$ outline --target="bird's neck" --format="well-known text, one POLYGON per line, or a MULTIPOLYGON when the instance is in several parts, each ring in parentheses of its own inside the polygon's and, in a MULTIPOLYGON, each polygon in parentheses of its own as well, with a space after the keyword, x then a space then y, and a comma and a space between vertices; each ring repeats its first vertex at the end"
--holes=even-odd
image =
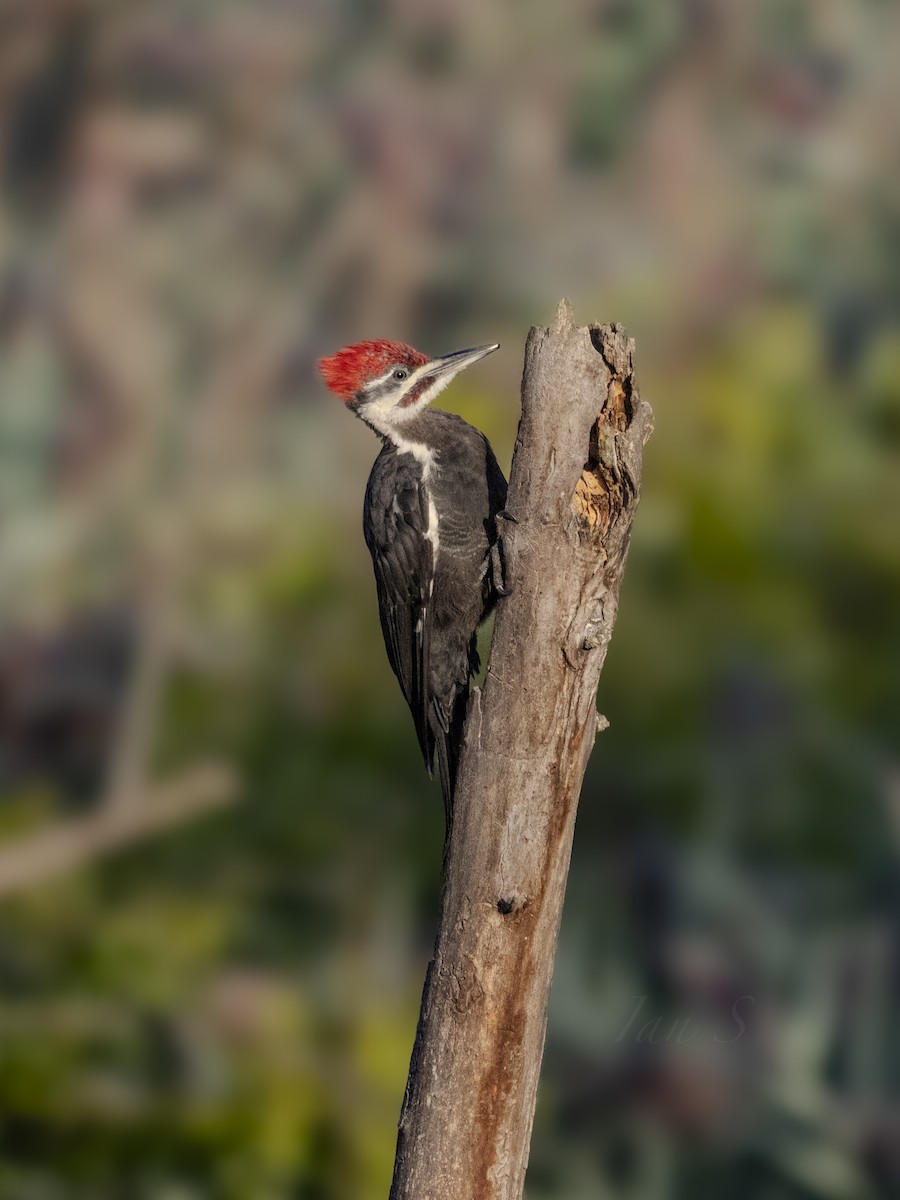
POLYGON ((388 446, 392 446, 398 453, 411 453, 422 460, 425 455, 432 456, 443 440, 442 435, 445 425, 453 419, 442 411, 429 408, 417 413, 405 421, 393 425, 380 428, 366 420, 365 414, 361 414, 362 418, 388 446))

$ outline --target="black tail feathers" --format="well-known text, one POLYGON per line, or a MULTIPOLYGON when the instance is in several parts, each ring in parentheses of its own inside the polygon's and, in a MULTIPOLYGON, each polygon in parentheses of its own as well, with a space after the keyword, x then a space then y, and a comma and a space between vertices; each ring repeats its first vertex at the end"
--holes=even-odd
POLYGON ((445 817, 445 852, 449 843, 452 827, 453 803, 455 794, 469 689, 463 688, 455 699, 451 713, 439 711, 435 704, 432 715, 432 730, 434 737, 434 755, 444 803, 445 817))

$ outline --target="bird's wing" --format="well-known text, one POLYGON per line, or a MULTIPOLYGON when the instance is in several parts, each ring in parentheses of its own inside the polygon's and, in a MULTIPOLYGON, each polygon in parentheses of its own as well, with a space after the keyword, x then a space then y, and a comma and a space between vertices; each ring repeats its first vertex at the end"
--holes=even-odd
POLYGON ((489 510, 492 518, 505 508, 507 500, 508 484, 503 472, 488 441, 485 438, 486 472, 488 485, 489 503, 489 510))
POLYGON ((430 699, 429 672, 431 622, 430 604, 434 577, 434 551, 429 536, 429 498, 420 474, 413 468, 407 468, 399 456, 382 454, 376 462, 368 484, 364 518, 364 535, 374 563, 381 625, 388 657, 410 709, 425 762, 431 773, 434 765, 435 736, 428 719, 430 699))

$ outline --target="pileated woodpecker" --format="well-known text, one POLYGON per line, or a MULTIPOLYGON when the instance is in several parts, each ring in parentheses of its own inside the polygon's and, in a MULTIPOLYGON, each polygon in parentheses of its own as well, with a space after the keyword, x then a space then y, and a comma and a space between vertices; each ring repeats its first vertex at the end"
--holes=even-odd
POLYGON ((431 359, 406 344, 382 340, 359 343, 319 362, 327 386, 382 439, 383 445, 370 474, 364 501, 363 532, 373 560, 381 624, 388 656, 411 712, 428 773, 438 770, 449 825, 470 678, 479 668, 475 633, 504 591, 495 517, 506 503, 507 483, 485 436, 457 416, 427 407, 459 372, 499 348, 497 344, 482 346, 431 359))

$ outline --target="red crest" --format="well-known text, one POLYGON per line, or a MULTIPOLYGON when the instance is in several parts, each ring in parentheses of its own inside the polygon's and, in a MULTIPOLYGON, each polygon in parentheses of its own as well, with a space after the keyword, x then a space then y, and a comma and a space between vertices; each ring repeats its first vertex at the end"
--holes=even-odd
POLYGON ((322 358, 318 365, 327 387, 346 403, 351 401, 364 383, 383 374, 391 365, 406 366, 411 370, 428 362, 428 357, 407 344, 383 340, 364 341, 344 348, 332 356, 322 358))

